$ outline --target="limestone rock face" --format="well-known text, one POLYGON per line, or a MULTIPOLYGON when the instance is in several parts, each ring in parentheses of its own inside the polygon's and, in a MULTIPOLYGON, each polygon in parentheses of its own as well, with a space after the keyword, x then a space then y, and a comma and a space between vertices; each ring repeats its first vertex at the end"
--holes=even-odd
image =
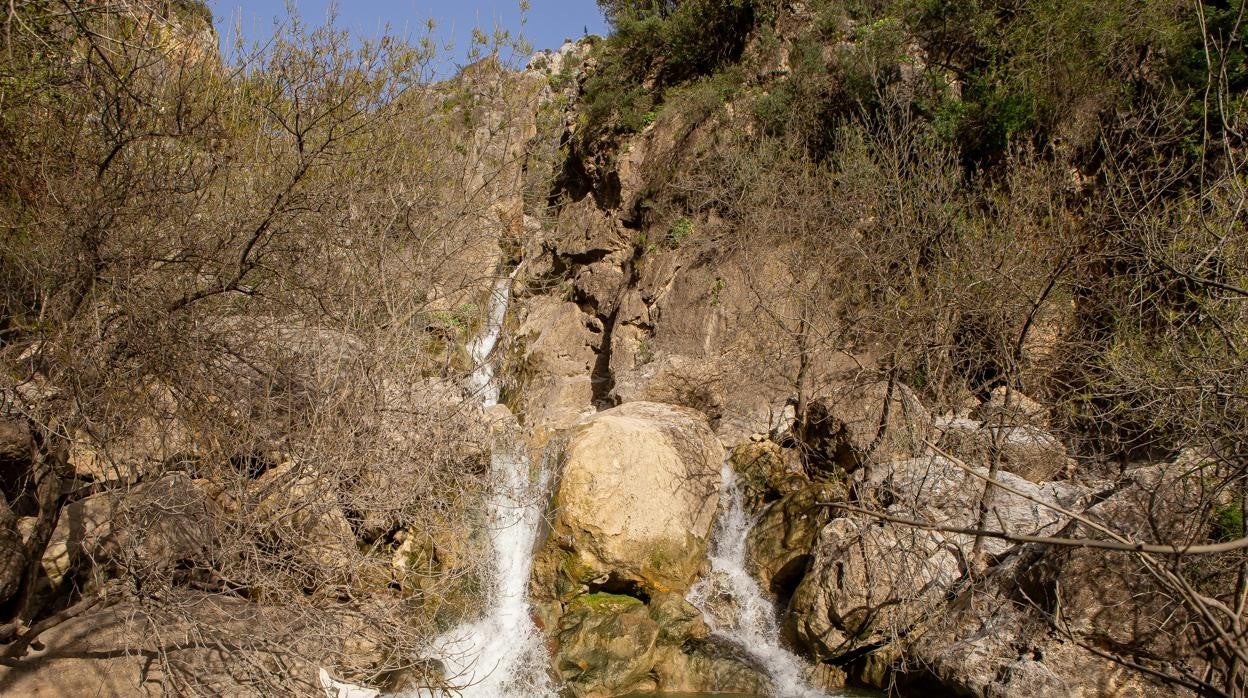
POLYGON ((765 504, 806 487, 810 482, 802 469, 796 449, 784 449, 770 439, 741 443, 732 450, 731 463, 737 478, 737 485, 742 493, 745 506, 753 515, 761 512, 765 504))
POLYGON ((554 500, 556 519, 536 570, 560 576, 561 595, 579 593, 581 585, 635 586, 650 594, 688 589, 704 561, 718 498, 724 452, 702 415, 689 409, 644 402, 634 402, 599 413, 560 437, 562 470, 554 500))
POLYGON ((750 530, 747 542, 747 562, 751 575, 760 582, 763 588, 782 597, 787 595, 802 578, 809 563, 811 550, 820 532, 832 517, 834 511, 824 504, 846 500, 846 487, 837 482, 811 484, 787 494, 767 508, 750 530))
POLYGON ((593 197, 586 197, 579 202, 566 206, 560 213, 556 226, 560 234, 554 242, 557 253, 562 257, 577 263, 587 263, 599 260, 612 252, 627 249, 630 245, 628 235, 609 214, 596 206, 593 197))
MULTIPOLYGON (((939 455, 877 465, 869 474, 855 477, 855 486, 860 492, 869 491, 873 497, 888 503, 886 511, 905 518, 923 520, 949 527, 972 528, 978 523, 978 506, 985 486, 986 468, 972 466, 973 474, 939 455)), ((1054 535, 1066 521, 1051 508, 1036 501, 1047 502, 1068 509, 1079 509, 1088 493, 1084 488, 1065 482, 1054 482, 1037 485, 1009 472, 998 472, 996 481, 1027 496, 1023 497, 999 488, 995 489, 989 507, 990 528, 1016 534, 1035 535, 1054 535)), ((990 554, 998 554, 1011 547, 1011 543, 998 539, 984 539, 984 550, 990 554)), ((957 546, 967 547, 972 539, 971 535, 943 534, 957 546)))
POLYGON ((849 473, 869 463, 882 463, 922 455, 927 449, 925 441, 934 437, 932 418, 911 389, 900 383, 878 382, 866 385, 850 385, 832 394, 818 398, 810 403, 805 436, 809 448, 828 466, 838 466, 849 473))
POLYGON ((518 333, 521 343, 518 373, 528 377, 527 384, 520 397, 519 411, 525 415, 529 423, 552 429, 570 426, 585 412, 591 408, 594 393, 592 378, 596 357, 595 349, 601 341, 602 329, 600 322, 582 312, 575 303, 541 296, 526 300, 523 320, 518 333))
POLYGON ((1003 425, 1032 424, 1043 427, 1048 425, 1048 416, 1046 408, 1027 396, 1017 391, 1007 391, 1003 386, 993 390, 988 400, 970 413, 971 418, 1003 425))
MULTIPOLYGON (((973 545, 973 536, 924 530, 855 516, 835 519, 822 529, 814 546, 808 573, 794 592, 790 625, 797 639, 819 658, 833 658, 867 644, 882 642, 923 622, 941 607, 945 594, 962 574, 973 545)), ((957 528, 974 528, 984 481, 941 457, 927 457, 876 465, 868 475, 856 474, 854 485, 860 496, 867 495, 892 516, 957 528)), ((1088 492, 1067 482, 1037 485, 1009 473, 998 473, 998 481, 1028 496, 1024 497, 997 488, 990 504, 988 528, 1027 535, 1055 535, 1067 521, 1035 499, 1068 509, 1079 508, 1088 492)), ((985 538, 982 549, 993 556, 1006 553, 1012 545, 1004 540, 985 538)))
POLYGON ((136 566, 170 566, 179 561, 203 555, 215 545, 215 533, 210 526, 215 504, 187 475, 176 473, 154 481, 138 485, 128 490, 101 493, 71 504, 63 511, 44 558, 45 569, 53 579, 66 572, 70 561, 87 561, 99 565, 136 566))
POLYGON ((579 698, 595 698, 622 694, 653 687, 646 685, 647 675, 653 665, 655 648, 659 633, 659 626, 650 616, 642 601, 633 597, 601 593, 581 596, 571 604, 560 622, 558 638, 559 650, 555 658, 555 666, 573 694, 579 698))
MULTIPOLYGON (((1189 618, 1192 611, 1155 581, 1141 562, 1133 557, 1110 557, 1099 551, 1080 548, 1053 548, 1032 571, 1038 581, 1059 598, 1065 623, 1074 631, 1098 645, 1119 647, 1154 656, 1191 656, 1197 643, 1191 633, 1174 632, 1172 626, 1157 622, 1163 617, 1183 628, 1178 619, 1189 618)), ((1133 540, 1155 543, 1193 544, 1208 541, 1207 518, 1200 515, 1202 476, 1196 465, 1188 465, 1193 471, 1162 465, 1143 467, 1128 473, 1121 490, 1083 512, 1088 518, 1133 540)), ((1070 526, 1074 537, 1096 537, 1097 532, 1082 522, 1070 526)))
POLYGON ((833 521, 820 532, 814 551, 810 571, 798 587, 793 597, 793 631, 800 642, 820 659, 840 656, 859 646, 881 641, 919 621, 941 598, 945 589, 957 579, 960 573, 958 557, 944 543, 939 534, 905 527, 841 518, 833 521))
MULTIPOLYGON (((1026 594, 1036 594, 1032 572, 1047 554, 1041 546, 1019 546, 999 565, 991 570, 978 587, 961 592, 940 614, 934 614, 932 623, 908 649, 911 656, 925 667, 938 682, 952 693, 990 698, 1097 698, 1104 696, 1131 698, 1170 694, 1152 683, 1142 674, 1095 655, 1051 630, 1048 620, 1029 609, 1026 594)), ((1080 609, 1063 605, 1076 613, 1080 609)), ((1078 584, 1074 578, 1065 581, 1078 584)))

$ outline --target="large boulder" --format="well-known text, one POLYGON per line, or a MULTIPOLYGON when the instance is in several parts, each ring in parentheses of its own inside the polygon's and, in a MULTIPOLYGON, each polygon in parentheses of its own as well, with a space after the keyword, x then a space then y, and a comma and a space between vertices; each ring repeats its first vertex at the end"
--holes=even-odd
POLYGON ((38 645, 29 651, 18 666, 0 667, 0 695, 75 698, 82 696, 227 696, 245 698, 284 695, 323 695, 316 682, 318 668, 306 659, 327 654, 318 643, 340 644, 337 620, 325 615, 315 637, 316 647, 306 641, 313 634, 298 626, 301 618, 280 610, 232 599, 184 597, 168 605, 128 602, 75 616, 41 634, 38 645))
POLYGON ((805 575, 813 545, 820 532, 832 517, 833 511, 827 504, 846 500, 847 494, 845 486, 837 481, 810 484, 791 492, 767 507, 749 531, 747 542, 747 563, 749 572, 763 587, 782 599, 786 598, 805 575))
POLYGON ((664 694, 693 694, 772 695, 771 684, 759 668, 742 663, 740 648, 715 636, 686 640, 679 644, 660 645, 656 653, 654 672, 659 690, 664 694))
POLYGON ((962 574, 959 558, 938 533, 862 519, 835 519, 819 533, 809 571, 795 591, 792 602, 791 629, 799 642, 817 659, 836 659, 862 646, 884 642, 919 622, 940 602, 946 589, 962 574))
POLYGON ((538 594, 569 598, 588 588, 639 589, 648 595, 687 589, 696 578, 703 563, 717 505, 724 451, 701 414, 690 409, 645 402, 633 402, 599 413, 551 441, 562 465, 555 494, 553 527, 534 567, 538 594))
MULTIPOLYGON (((961 467, 943 456, 928 456, 878 465, 869 473, 858 474, 854 479, 854 486, 860 500, 885 505, 888 514, 953 528, 973 528, 978 525, 980 502, 985 489, 988 469, 975 466, 961 467)), ((1088 490, 1069 482, 1033 483, 1009 472, 998 472, 995 480, 1006 487, 995 487, 988 503, 988 529, 1014 534, 1035 535, 1055 534, 1067 520, 1057 509, 1078 509, 1087 502, 1088 490)), ((983 549, 990 554, 1000 554, 1014 544, 998 538, 984 538, 983 549)), ((973 536, 962 534, 941 534, 955 545, 968 550, 973 536)))
POLYGON ((801 434, 816 463, 823 467, 839 467, 848 473, 865 465, 921 456, 927 451, 927 442, 935 436, 932 418, 911 389, 902 383, 881 381, 864 385, 851 384, 811 402, 801 434))
POLYGON ((605 593, 581 595, 571 602, 560 621, 557 635, 558 649, 554 657, 555 667, 571 693, 578 698, 597 698, 625 694, 655 687, 649 676, 659 635, 659 626, 651 617, 644 603, 635 597, 605 593))
MULTIPOLYGON (((1099 646, 1110 647, 1127 654, 1167 658, 1186 658, 1196 655, 1198 619, 1192 617, 1194 610, 1160 581, 1138 557, 1085 548, 1052 547, 1029 571, 1031 583, 1047 590, 1061 608, 1064 627, 1099 646)), ((1083 516, 1133 541, 1179 545, 1207 543, 1211 536, 1205 509, 1208 496, 1208 482, 1215 468, 1202 469, 1198 463, 1148 466, 1128 472, 1118 491, 1085 511, 1083 516)), ((1220 577, 1211 569, 1208 583, 1210 589, 1224 588, 1223 599, 1229 601, 1229 591, 1234 585, 1233 575, 1224 571, 1220 577)), ((1076 538, 1105 538, 1103 534, 1083 522, 1072 523, 1065 535, 1076 538)), ((1229 502, 1225 506, 1237 508, 1240 504, 1229 502)))
POLYGON ((579 698, 593 698, 638 693, 701 693, 706 692, 744 694, 767 693, 767 680, 755 669, 740 662, 738 649, 712 636, 700 612, 678 593, 659 594, 647 602, 631 596, 598 592, 578 596, 569 603, 555 634, 554 665, 570 694, 579 698))
MULTIPOLYGON (((1172 690, 1151 683, 1144 674, 1096 655, 1053 628, 1053 622, 1039 605, 1033 571, 1052 551, 1040 546, 1017 546, 1000 564, 988 571, 978 584, 962 589, 907 647, 907 655, 933 680, 953 694, 991 698, 1096 698, 1102 696, 1129 698, 1174 694, 1172 690)), ((1062 585, 1084 586, 1088 579, 1069 578, 1062 585)), ((1063 605, 1063 609, 1080 614, 1080 609, 1063 605)))
POLYGON ((989 466, 994 450, 998 453, 1000 468, 1035 483, 1039 483, 1070 476, 1074 472, 1075 462, 1067 455, 1065 445, 1050 433, 1032 425, 995 426, 969 419, 954 419, 943 424, 939 448, 970 464, 985 467, 989 466))
MULTIPOLYGON (((953 584, 963 576, 975 540, 971 535, 928 530, 854 514, 833 520, 820 532, 811 556, 809 571, 794 593, 790 628, 809 651, 820 658, 833 659, 870 644, 881 644, 908 633, 940 609, 953 584)), ((854 487, 861 506, 881 507, 887 515, 900 519, 921 521, 947 528, 975 528, 987 470, 978 467, 969 472, 943 457, 934 456, 881 464, 855 478, 854 487)), ((998 473, 998 481, 1026 497, 997 487, 990 501, 988 529, 1015 534, 1048 535, 1058 534, 1067 521, 1056 509, 1082 508, 1089 492, 1068 483, 1035 484, 1009 473, 998 473)), ((990 555, 1004 555, 1014 544, 998 538, 983 538, 982 550, 990 555)))
POLYGON ((87 497, 64 508, 43 559, 45 570, 54 581, 74 566, 89 565, 123 569, 169 569, 180 562, 199 559, 209 554, 218 541, 216 505, 198 485, 185 474, 175 473, 156 480, 87 497))

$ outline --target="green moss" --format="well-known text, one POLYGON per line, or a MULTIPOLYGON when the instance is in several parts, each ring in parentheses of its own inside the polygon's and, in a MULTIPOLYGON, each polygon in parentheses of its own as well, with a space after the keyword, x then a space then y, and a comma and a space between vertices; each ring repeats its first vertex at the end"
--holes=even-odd
POLYGON ((570 613, 581 611, 597 614, 612 614, 627 610, 631 608, 644 605, 640 599, 630 596, 601 592, 579 595, 569 603, 567 610, 570 613))
POLYGON ((568 552, 564 552, 560 562, 560 569, 567 578, 576 583, 584 583, 597 576, 597 572, 591 568, 582 564, 574 553, 568 552))
POLYGON ((1212 527, 1210 536, 1213 541, 1222 542, 1233 540, 1240 537, 1243 531, 1243 516, 1241 503, 1237 500, 1227 504, 1218 506, 1214 509, 1212 527))

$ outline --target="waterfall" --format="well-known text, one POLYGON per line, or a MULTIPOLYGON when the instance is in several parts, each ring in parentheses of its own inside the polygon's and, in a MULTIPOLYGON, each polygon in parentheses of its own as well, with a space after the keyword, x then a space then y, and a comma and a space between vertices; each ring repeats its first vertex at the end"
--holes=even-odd
POLYGON ((812 687, 805 679, 806 665, 802 660, 780 645, 776 609, 746 569, 746 540, 754 521, 747 513, 731 467, 726 461, 723 466, 719 513, 709 555, 712 572, 689 591, 686 599, 700 610, 714 634, 727 640, 748 655, 763 668, 771 682, 776 695, 795 698, 823 698, 826 694, 812 687))
MULTIPOLYGON (((464 687, 458 695, 471 697, 533 696, 554 694, 547 672, 549 661, 542 635, 531 619, 527 596, 533 551, 544 510, 545 474, 535 484, 530 477, 530 462, 521 443, 495 446, 491 461, 494 489, 488 504, 490 538, 494 553, 493 577, 486 614, 480 619, 454 629, 434 642, 450 683, 464 687)), ((496 379, 496 362, 492 355, 500 337, 511 296, 512 276, 503 276, 495 283, 490 296, 486 327, 468 346, 475 367, 468 384, 487 408, 498 404, 500 388, 496 379)))
POLYGON ((473 362, 474 369, 468 380, 468 385, 474 395, 479 395, 483 406, 487 408, 498 404, 501 389, 496 380, 496 364, 492 356, 502 332, 505 316, 510 303, 513 275, 503 276, 496 280, 491 290, 487 312, 486 324, 482 329, 481 334, 469 342, 467 347, 473 362))
MULTIPOLYGON (((515 433, 504 428, 490 458, 494 489, 488 502, 487 517, 493 553, 493 574, 483 617, 451 630, 435 640, 433 656, 442 662, 448 683, 461 688, 450 695, 468 698, 488 698, 552 696, 556 693, 548 674, 549 659, 542 635, 530 617, 527 590, 535 544, 544 510, 548 474, 543 471, 535 484, 530 477, 531 465, 522 443, 508 443, 515 433)), ((487 409, 498 404, 500 393, 493 354, 500 337, 511 296, 512 276, 502 276, 491 290, 486 326, 467 346, 475 366, 467 385, 487 409)), ((328 698, 377 698, 378 692, 338 682, 322 670, 321 681, 328 698)), ((403 695, 407 698, 442 698, 443 694, 421 691, 403 695)))

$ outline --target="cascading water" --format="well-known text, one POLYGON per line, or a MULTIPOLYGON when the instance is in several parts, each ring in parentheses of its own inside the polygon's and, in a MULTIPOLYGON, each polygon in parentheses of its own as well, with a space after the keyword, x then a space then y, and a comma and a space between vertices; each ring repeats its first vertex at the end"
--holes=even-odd
POLYGON ((775 694, 787 698, 822 698, 828 695, 809 685, 805 678, 805 666, 802 660, 781 646, 775 608, 746 569, 746 538, 755 521, 747 514, 731 466, 726 462, 722 468, 722 481, 719 513, 709 555, 712 571, 689 591, 686 599, 701 611, 713 633, 732 643, 761 666, 770 680, 775 694))
MULTIPOLYGON (((493 553, 493 577, 483 618, 457 627, 434 641, 434 654, 443 664, 447 681, 460 688, 452 694, 466 698, 489 698, 546 696, 556 694, 547 672, 549 661, 543 638, 531 618, 526 591, 531 570, 533 550, 544 509, 547 474, 543 472, 535 484, 530 477, 530 462, 522 445, 508 442, 509 431, 503 428, 491 457, 494 490, 489 500, 487 516, 493 553)), ((468 346, 475 367, 467 384, 486 409, 497 406, 500 394, 493 354, 499 340, 511 295, 512 276, 504 276, 495 283, 491 293, 486 327, 468 346)), ((322 671, 322 683, 329 698, 375 698, 379 693, 337 682, 322 671)), ((427 690, 405 695, 409 698, 425 698, 431 695, 427 690)))
POLYGON ((513 275, 499 277, 491 291, 485 326, 480 335, 470 341, 467 348, 473 361, 474 369, 468 380, 469 388, 480 397, 483 407, 491 407, 497 404, 500 394, 500 387, 496 380, 496 366, 491 357, 501 335, 506 313, 510 303, 513 275))
MULTIPOLYGON (((548 658, 542 636, 530 617, 526 592, 532 564, 532 555, 544 508, 545 473, 536 484, 530 479, 530 463, 521 445, 496 446, 491 459, 495 491, 490 498, 488 516, 494 559, 494 577, 485 617, 459 627, 440 637, 435 644, 446 671, 446 678, 455 685, 465 687, 457 694, 467 697, 537 696, 555 693, 547 675, 548 658)), ((512 276, 499 278, 492 290, 486 328, 468 347, 476 367, 468 383, 486 408, 497 406, 500 393, 493 354, 499 339, 510 300, 512 276)))

